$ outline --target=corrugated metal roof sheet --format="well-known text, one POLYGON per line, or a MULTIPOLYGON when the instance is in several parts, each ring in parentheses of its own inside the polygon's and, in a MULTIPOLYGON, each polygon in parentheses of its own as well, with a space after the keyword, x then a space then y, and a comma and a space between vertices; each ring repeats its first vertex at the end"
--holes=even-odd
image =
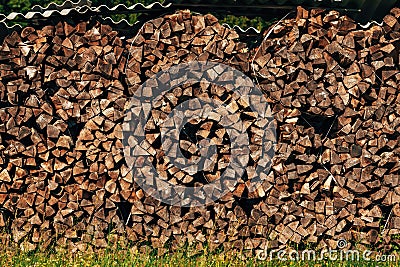
MULTIPOLYGON (((167 0, 164 4, 157 2, 146 6, 140 3, 129 6, 122 4, 117 5, 111 8, 105 5, 101 5, 93 8, 90 0, 79 0, 77 3, 67 0, 61 4, 52 3, 45 7, 37 5, 32 8, 30 12, 24 13, 14 12, 7 15, 0 14, 0 36, 4 36, 10 33, 11 31, 21 29, 20 25, 9 26, 17 22, 28 21, 30 24, 35 23, 40 24, 40 21, 45 21, 51 18, 58 18, 69 17, 67 19, 94 16, 98 19, 110 24, 114 25, 116 29, 128 32, 132 30, 133 25, 126 20, 114 21, 109 17, 115 14, 125 14, 136 13, 145 14, 137 24, 143 23, 148 20, 166 13, 171 13, 178 9, 184 9, 188 8, 194 11, 204 13, 215 12, 219 14, 227 14, 253 16, 260 16, 266 19, 270 19, 280 17, 285 14, 290 10, 295 10, 298 5, 326 8, 330 9, 334 8, 345 13, 351 13, 353 17, 367 23, 372 18, 377 18, 378 22, 393 6, 400 4, 400 0, 206 0, 206 2, 198 0, 167 0)), ((260 34, 258 30, 252 27, 247 29, 243 29, 238 26, 233 27, 240 35, 249 36, 260 34)))
POLYGON ((13 25, 9 26, 4 22, 0 22, 0 38, 2 39, 6 36, 13 32, 14 31, 18 31, 22 30, 22 26, 18 24, 13 25))
POLYGON ((289 10, 293 10, 299 5, 308 8, 316 7, 326 9, 333 9, 349 15, 360 22, 365 23, 374 19, 380 21, 389 11, 392 7, 400 5, 400 0, 208 0, 204 1, 196 0, 166 0, 166 3, 172 3, 174 6, 182 8, 190 8, 191 10, 198 11, 211 10, 214 12, 223 12, 236 15, 259 16, 266 18, 270 18, 276 15, 278 16, 289 10))
POLYGON ((146 6, 140 3, 131 6, 127 6, 123 4, 120 4, 111 8, 105 5, 101 5, 96 7, 91 7, 90 4, 92 2, 85 0, 81 0, 76 3, 74 3, 68 0, 60 5, 54 4, 50 4, 48 7, 44 8, 40 6, 36 6, 29 12, 25 14, 16 12, 11 13, 3 18, 1 21, 16 21, 41 19, 45 19, 56 16, 63 16, 86 15, 107 15, 127 13, 149 13, 167 10, 172 4, 162 4, 158 2, 151 4, 146 6))
POLYGON ((56 10, 60 11, 64 9, 69 9, 78 8, 82 6, 91 6, 92 2, 88 0, 80 0, 77 2, 76 3, 69 0, 68 0, 60 4, 54 3, 50 3, 47 7, 43 7, 39 5, 37 5, 33 6, 31 10, 34 12, 44 12, 48 10, 56 10))
POLYGON ((233 27, 225 23, 222 24, 222 25, 228 28, 236 30, 238 33, 248 35, 259 35, 260 33, 261 32, 257 29, 253 27, 246 28, 244 29, 237 25, 234 25, 233 27))
MULTIPOLYGON (((31 26, 40 25, 42 20, 45 24, 48 19, 65 17, 69 19, 78 18, 76 19, 86 18, 92 16, 96 16, 96 19, 102 22, 111 24, 116 29, 128 32, 133 30, 132 27, 135 26, 124 19, 115 22, 112 18, 108 17, 115 14, 136 13, 145 14, 155 16, 172 11, 171 4, 161 4, 159 1, 146 6, 140 3, 129 6, 122 4, 112 7, 111 8, 105 5, 102 5, 94 7, 91 6, 91 1, 87 0, 80 0, 77 2, 73 2, 68 0, 60 4, 52 3, 45 7, 37 5, 32 8, 29 12, 25 13, 13 12, 7 15, 0 14, 0 37, 6 36, 13 31, 22 29, 22 26, 16 23, 28 21, 31 26)), ((149 19, 149 16, 143 18, 142 24, 149 19)))
MULTIPOLYGON (((7 23, 12 22, 19 22, 30 21, 30 23, 38 23, 38 21, 45 21, 51 18, 59 18, 66 17, 71 18, 75 17, 79 19, 83 17, 96 16, 96 19, 103 23, 112 25, 116 30, 129 32, 133 30, 132 28, 154 17, 152 16, 142 17, 142 21, 135 22, 135 25, 130 23, 124 19, 115 22, 110 16, 116 14, 138 13, 158 16, 163 13, 174 12, 177 8, 170 3, 164 4, 156 2, 146 6, 140 3, 129 6, 122 4, 117 5, 111 8, 105 5, 102 5, 94 7, 91 6, 91 1, 87 0, 80 0, 77 2, 73 2, 68 0, 60 4, 52 3, 45 7, 38 5, 34 6, 29 12, 25 13, 14 12, 7 15, 0 14, 0 36, 3 37, 15 30, 19 30, 23 27, 17 24, 13 26, 8 26, 7 23)), ((243 29, 238 26, 232 27, 241 35, 249 36, 254 35, 258 35, 260 32, 256 29, 252 27, 247 29, 243 29)))
POLYGON ((166 0, 167 3, 182 4, 221 4, 232 5, 230 4, 237 5, 277 5, 281 6, 285 5, 290 6, 297 5, 320 6, 341 7, 345 7, 349 5, 358 4, 357 2, 364 1, 364 0, 357 1, 347 0, 208 0, 204 1, 194 0, 166 0))
POLYGON ((311 7, 337 8, 354 9, 360 9, 366 6, 375 6, 377 7, 383 4, 389 5, 393 5, 398 0, 207 0, 203 1, 197 0, 166 0, 165 3, 171 3, 177 5, 197 5, 201 4, 210 5, 229 5, 252 6, 297 6, 299 5, 311 7))

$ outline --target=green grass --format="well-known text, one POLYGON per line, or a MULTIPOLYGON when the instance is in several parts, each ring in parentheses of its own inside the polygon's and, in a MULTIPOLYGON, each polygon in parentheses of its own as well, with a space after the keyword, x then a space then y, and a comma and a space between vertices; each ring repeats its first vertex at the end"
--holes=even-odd
POLYGON ((65 250, 50 251, 23 252, 16 249, 12 250, 8 249, 0 252, 0 266, 75 266, 116 266, 120 267, 127 266, 170 266, 176 267, 197 266, 201 267, 216 266, 275 266, 279 267, 288 266, 321 266, 333 267, 346 266, 398 266, 400 262, 384 262, 360 261, 356 262, 346 261, 288 261, 280 261, 276 260, 270 261, 264 261, 258 260, 254 257, 245 255, 241 253, 225 253, 221 252, 213 253, 209 253, 206 251, 193 255, 193 250, 187 249, 159 256, 154 251, 150 252, 141 252, 132 248, 107 249, 97 252, 78 252, 72 253, 65 250))

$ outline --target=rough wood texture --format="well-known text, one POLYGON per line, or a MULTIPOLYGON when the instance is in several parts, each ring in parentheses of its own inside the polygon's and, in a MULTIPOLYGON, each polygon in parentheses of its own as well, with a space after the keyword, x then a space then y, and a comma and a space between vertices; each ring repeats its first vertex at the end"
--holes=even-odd
POLYGON ((383 27, 376 26, 361 30, 353 20, 334 11, 313 10, 308 11, 298 7, 297 18, 284 21, 273 30, 269 38, 263 42, 254 57, 254 74, 272 104, 279 127, 280 134, 274 167, 274 184, 266 195, 268 209, 276 209, 271 235, 282 244, 292 241, 298 243, 302 240, 319 243, 319 246, 336 246, 335 240, 342 238, 349 240, 356 236, 361 238, 363 245, 390 242, 388 236, 399 232, 397 215, 392 212, 399 204, 398 182, 400 171, 400 120, 399 116, 400 96, 399 56, 398 9, 393 9, 391 14, 385 18, 383 27), (386 241, 376 239, 376 235, 381 229, 386 241))
MULTIPOLYGON (((73 26, 63 23, 38 29, 28 27, 5 38, 0 50, 0 212, 0 226, 10 228, 13 241, 33 250, 39 243, 45 246, 57 237, 57 243, 73 250, 105 247, 108 241, 115 242, 115 236, 126 236, 129 240, 149 243, 162 252, 167 242, 174 249, 187 243, 196 243, 199 249, 207 243, 210 248, 256 249, 284 247, 290 242, 310 242, 325 246, 336 247, 338 238, 360 241, 364 244, 377 244, 377 232, 383 228, 386 237, 400 233, 400 196, 399 181, 400 159, 400 80, 399 69, 400 12, 395 8, 384 20, 384 25, 361 29, 354 21, 334 11, 313 10, 309 11, 299 8, 296 18, 284 20, 259 47, 249 52, 246 44, 239 42, 237 33, 220 25, 215 17, 198 15, 183 11, 147 22, 135 38, 125 41, 110 26, 83 22, 73 26), (121 152, 121 126, 128 97, 149 77, 161 70, 182 62, 209 59, 231 65, 257 80, 268 99, 278 126, 278 142, 271 172, 256 193, 248 195, 245 180, 240 181, 234 190, 216 203, 206 207, 188 208, 170 207, 152 199, 135 184, 121 152)), ((159 134, 156 130, 156 121, 163 119, 184 97, 204 95, 225 101, 234 110, 248 117, 250 147, 252 161, 257 162, 257 130, 241 101, 221 88, 202 84, 173 89, 152 112, 153 123, 148 123, 148 149, 156 155, 156 167, 159 172, 178 184, 202 184, 219 178, 229 157, 229 145, 224 138, 226 134, 216 121, 194 121, 187 133, 181 133, 180 148, 187 157, 198 157, 195 146, 198 141, 209 137, 217 144, 218 152, 201 178, 168 165, 163 159, 159 134)), ((383 238, 379 244, 390 244, 390 238, 383 238)))

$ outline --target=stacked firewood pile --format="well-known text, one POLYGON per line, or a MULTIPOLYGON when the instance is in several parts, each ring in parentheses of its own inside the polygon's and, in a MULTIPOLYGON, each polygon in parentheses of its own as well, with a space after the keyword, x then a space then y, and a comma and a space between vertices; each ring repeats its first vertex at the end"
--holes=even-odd
POLYGON ((11 213, 2 213, 2 226, 9 220, 14 241, 30 240, 24 245, 29 248, 35 247, 37 243, 49 244, 55 235, 62 235, 58 242, 62 244, 69 240, 81 239, 76 245, 94 239, 97 244, 105 243, 105 230, 112 224, 121 224, 115 203, 120 200, 120 194, 116 192, 115 179, 126 176, 127 170, 121 168, 122 160, 118 146, 120 142, 118 133, 119 123, 124 114, 123 110, 126 98, 123 76, 127 54, 124 45, 116 32, 106 25, 90 25, 85 22, 72 26, 61 22, 54 26, 49 26, 36 30, 27 26, 20 34, 14 33, 5 39, 1 49, 2 57, 1 72, 1 132, 2 144, 1 149, 2 169, 1 173, 2 207, 11 213))
MULTIPOLYGON (((196 15, 183 11, 147 22, 133 38, 126 41, 109 26, 97 23, 81 22, 73 26, 63 22, 38 29, 28 27, 5 38, 0 50, 0 206, 0 225, 8 231, 7 236, 28 249, 50 245, 54 239, 58 245, 66 245, 73 249, 101 248, 121 237, 157 248, 177 248, 187 243, 201 246, 249 249, 284 246, 290 243, 312 242, 324 246, 337 247, 337 239, 360 240, 364 244, 376 244, 381 230, 388 245, 391 235, 400 233, 400 194, 399 187, 400 151, 400 116, 399 73, 400 11, 396 8, 385 18, 383 27, 375 25, 364 30, 350 19, 334 11, 306 10, 299 7, 297 17, 280 22, 260 47, 250 51, 234 30, 222 27, 212 15, 196 15), (142 83, 160 71, 180 63, 208 60, 220 62, 242 71, 259 83, 273 111, 277 127, 277 146, 272 168, 262 187, 250 194, 246 187, 247 173, 232 192, 215 203, 202 207, 179 207, 163 204, 151 197, 138 186, 124 159, 122 139, 122 126, 127 101, 142 83)), ((175 88, 163 97, 153 111, 146 135, 149 151, 157 156, 154 165, 159 172, 178 184, 196 186, 218 179, 229 161, 229 145, 224 128, 215 120, 191 122, 180 136, 180 148, 188 159, 198 156, 197 143, 206 138, 214 140, 219 150, 209 168, 199 175, 181 171, 164 161, 158 125, 173 108, 186 99, 201 96, 221 100, 247 121, 250 147, 255 149, 248 164, 257 164, 257 128, 251 113, 242 101, 218 86, 199 83, 175 88)))
POLYGON ((274 110, 280 133, 274 166, 275 184, 267 198, 268 207, 277 211, 271 218, 275 225, 271 234, 281 243, 292 241, 297 243, 305 239, 316 243, 322 235, 330 246, 335 247, 338 239, 342 238, 346 240, 357 239, 363 244, 376 244, 378 235, 397 234, 400 229, 398 208, 400 200, 399 182, 400 166, 400 113, 399 32, 399 9, 395 9, 385 18, 383 27, 375 25, 365 29, 360 28, 353 20, 334 11, 308 10, 298 8, 297 18, 283 22, 273 29, 269 38, 262 43, 254 58, 255 73, 274 110))

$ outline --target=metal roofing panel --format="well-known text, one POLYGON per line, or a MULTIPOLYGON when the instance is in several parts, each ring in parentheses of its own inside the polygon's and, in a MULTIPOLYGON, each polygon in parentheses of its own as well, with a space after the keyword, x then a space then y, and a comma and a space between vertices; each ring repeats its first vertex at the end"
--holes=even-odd
POLYGON ((31 10, 34 12, 44 12, 47 10, 56 10, 60 11, 64 9, 70 9, 79 7, 84 6, 91 6, 91 4, 92 2, 88 0, 79 0, 79 1, 75 3, 69 0, 68 0, 60 4, 54 3, 54 2, 49 4, 47 7, 43 7, 39 5, 37 5, 33 6, 31 10))
POLYGON ((20 31, 22 30, 22 26, 18 24, 12 25, 13 26, 9 26, 4 22, 0 22, 0 39, 2 39, 13 32, 14 31, 20 31))
MULTIPOLYGON (((143 21, 139 21, 136 25, 166 13, 172 13, 177 9, 189 8, 193 11, 203 13, 214 12, 218 14, 227 14, 251 16, 258 16, 269 19, 279 17, 291 10, 295 10, 297 5, 301 4, 305 6, 315 6, 332 9, 333 8, 345 13, 353 12, 354 18, 361 22, 365 23, 375 16, 380 21, 382 16, 387 14, 391 7, 400 4, 400 0, 208 0, 204 1, 196 0, 167 0, 164 4, 156 2, 146 6, 140 3, 129 6, 122 4, 117 5, 111 8, 106 5, 101 5, 93 8, 90 0, 80 0, 76 2, 67 0, 61 4, 52 3, 45 7, 38 5, 34 6, 31 10, 25 14, 17 12, 14 12, 7 15, 0 14, 0 24, 1 35, 5 35, 13 29, 20 29, 21 25, 7 26, 7 22, 29 21, 33 23, 39 23, 39 21, 45 21, 50 18, 59 18, 68 17, 68 19, 75 17, 79 19, 83 17, 96 16, 96 18, 110 24, 115 25, 116 29, 126 31, 132 31, 132 24, 125 20, 116 21, 112 20, 109 16, 116 14, 140 13, 153 16, 142 17, 143 21), (356 13, 363 9, 361 14, 356 13)), ((261 33, 256 29, 252 27, 247 29, 243 29, 238 26, 233 27, 240 35, 247 36, 253 36, 261 33)), ((360 26, 368 27, 368 25, 360 26)))
POLYGON ((156 12, 168 9, 172 4, 166 4, 166 5, 156 2, 146 6, 140 3, 131 6, 127 6, 123 4, 120 4, 111 8, 105 5, 101 5, 97 7, 92 7, 88 5, 91 2, 86 0, 81 0, 75 4, 68 0, 60 5, 55 4, 51 4, 45 8, 40 6, 36 6, 30 11, 25 14, 17 12, 13 12, 8 15, 4 17, 4 14, 0 21, 33 20, 31 19, 43 19, 60 16, 64 16, 83 15, 81 16, 97 15, 129 13, 147 13, 156 12))
POLYGON ((236 30, 239 34, 252 35, 259 35, 260 33, 261 32, 257 29, 253 27, 246 28, 244 29, 237 25, 234 25, 233 27, 225 23, 222 24, 222 25, 228 28, 236 30))
POLYGON ((227 0, 207 0, 203 1, 197 0, 166 0, 166 3, 171 3, 175 6, 181 8, 188 8, 195 11, 203 12, 209 10, 226 14, 243 15, 252 17, 259 16, 265 18, 274 18, 274 16, 278 16, 289 10, 295 10, 298 5, 308 8, 334 9, 342 13, 347 14, 360 22, 365 23, 374 19, 379 21, 387 14, 392 7, 396 6, 400 6, 400 0, 227 0))
MULTIPOLYGON (((94 7, 91 6, 91 1, 87 0, 80 0, 77 2, 73 2, 68 0, 60 4, 52 3, 45 7, 37 5, 32 8, 33 9, 25 14, 17 12, 13 12, 7 15, 0 14, 0 20, 3 24, 4 33, 8 32, 12 29, 18 29, 22 27, 10 27, 4 28, 7 26, 6 22, 11 21, 31 21, 44 20, 55 17, 74 17, 81 18, 87 16, 97 15, 97 19, 104 23, 110 24, 120 31, 132 31, 132 26, 146 22, 144 21, 133 24, 124 19, 119 21, 115 21, 109 16, 114 14, 133 13, 157 13, 155 14, 170 12, 174 12, 176 8, 173 7, 171 3, 163 4, 156 2, 146 6, 140 3, 129 6, 122 4, 117 5, 111 8, 106 5, 102 5, 94 7)), ((236 25, 232 27, 225 25, 236 30, 241 35, 249 36, 252 35, 258 35, 260 32, 256 29, 252 27, 244 29, 236 25)), ((152 18, 146 18, 147 20, 152 18)))

